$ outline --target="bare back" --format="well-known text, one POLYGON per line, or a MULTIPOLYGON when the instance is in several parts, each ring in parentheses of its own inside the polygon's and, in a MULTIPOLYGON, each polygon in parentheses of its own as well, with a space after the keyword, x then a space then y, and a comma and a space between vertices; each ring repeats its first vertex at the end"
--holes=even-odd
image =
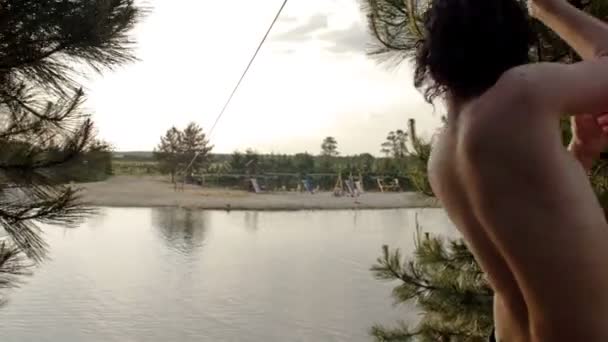
POLYGON ((500 89, 490 91, 463 107, 459 113, 453 113, 434 148, 429 166, 430 182, 452 220, 461 232, 496 292, 495 319, 499 334, 504 341, 608 341, 608 329, 604 326, 608 315, 608 226, 583 169, 562 145, 557 115, 527 112, 532 107, 523 99, 513 100, 500 89))

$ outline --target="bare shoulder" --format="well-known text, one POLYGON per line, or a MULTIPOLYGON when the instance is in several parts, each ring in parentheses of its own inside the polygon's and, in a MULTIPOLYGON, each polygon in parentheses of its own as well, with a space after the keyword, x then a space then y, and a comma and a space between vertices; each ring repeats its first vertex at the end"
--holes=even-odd
POLYGON ((501 117, 501 121, 517 118, 518 113, 530 114, 532 111, 536 117, 547 112, 545 109, 547 104, 543 103, 546 91, 550 82, 560 75, 567 66, 563 64, 555 63, 532 63, 518 66, 507 70, 488 91, 479 98, 473 110, 499 115, 501 111, 506 110, 510 111, 510 115, 501 117))
POLYGON ((535 63, 518 66, 505 72, 495 85, 487 94, 494 101, 502 96, 514 100, 520 105, 526 106, 535 113, 535 116, 544 115, 555 119, 564 114, 591 113, 603 112, 608 106, 608 99, 605 95, 608 87, 608 58, 603 57, 569 64, 561 63, 535 63))
POLYGON ((569 68, 569 64, 545 62, 541 62, 539 63, 530 63, 514 67, 506 71, 499 79, 494 87, 496 89, 500 91, 513 90, 519 96, 530 94, 530 90, 534 90, 540 83, 544 83, 547 79, 553 77, 556 72, 569 68))
POLYGON ((530 145, 534 140, 546 140, 555 130, 556 116, 548 111, 539 100, 535 90, 538 86, 539 73, 545 72, 544 66, 533 64, 514 68, 504 73, 495 85, 463 111, 460 124, 461 133, 459 139, 463 152, 470 156, 482 156, 487 154, 483 152, 515 151, 520 147, 529 151, 530 145))

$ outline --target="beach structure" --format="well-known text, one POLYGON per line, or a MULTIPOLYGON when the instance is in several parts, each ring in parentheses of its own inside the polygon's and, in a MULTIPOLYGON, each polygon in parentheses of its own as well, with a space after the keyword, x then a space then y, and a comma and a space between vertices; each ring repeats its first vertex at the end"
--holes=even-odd
POLYGON ((399 181, 396 177, 392 183, 385 183, 381 178, 377 178, 378 187, 381 192, 400 191, 401 189, 399 182, 399 181))
POLYGON ((338 175, 335 187, 334 188, 334 196, 339 197, 344 196, 344 183, 340 172, 338 175))
POLYGON ((313 186, 312 180, 308 178, 302 181, 303 187, 304 185, 304 190, 312 194, 316 193, 315 192, 315 188, 313 186))
POLYGON ((253 190, 256 194, 263 193, 263 191, 258 182, 256 178, 251 178, 250 181, 251 185, 253 190))
POLYGON ((357 181, 355 181, 355 189, 361 194, 365 193, 364 189, 363 178, 360 172, 359 176, 359 180, 357 181))

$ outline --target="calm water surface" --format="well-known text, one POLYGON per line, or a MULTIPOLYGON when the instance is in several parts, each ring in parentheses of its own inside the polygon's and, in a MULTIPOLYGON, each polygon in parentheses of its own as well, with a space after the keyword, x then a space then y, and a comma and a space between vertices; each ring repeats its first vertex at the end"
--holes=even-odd
POLYGON ((238 341, 370 341, 366 331, 375 323, 391 324, 399 320, 414 320, 416 316, 410 306, 392 306, 390 292, 394 284, 381 283, 373 279, 369 269, 379 255, 383 244, 401 248, 405 253, 412 252, 416 215, 425 231, 454 236, 454 231, 443 212, 436 209, 380 211, 281 212, 276 213, 195 211, 175 209, 103 209, 101 214, 77 229, 46 228, 45 233, 50 246, 52 259, 41 266, 22 288, 10 292, 10 302, 0 313, 0 336, 1 341, 238 341))

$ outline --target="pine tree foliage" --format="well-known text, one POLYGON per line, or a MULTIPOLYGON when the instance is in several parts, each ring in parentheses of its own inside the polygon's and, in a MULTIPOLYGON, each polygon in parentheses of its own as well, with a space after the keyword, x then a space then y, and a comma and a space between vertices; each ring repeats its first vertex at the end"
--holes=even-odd
POLYGON ((412 183, 415 189, 422 194, 433 197, 434 194, 429 181, 427 167, 431 152, 431 142, 427 142, 418 135, 416 129, 416 124, 414 119, 410 119, 408 122, 408 135, 410 139, 412 147, 412 152, 409 153, 409 158, 406 167, 406 173, 408 178, 412 183))
POLYGON ((159 164, 159 168, 161 172, 170 174, 172 182, 175 182, 175 176, 179 167, 179 155, 181 151, 181 147, 180 145, 182 132, 175 127, 172 127, 162 136, 159 144, 155 150, 154 155, 159 164))
POLYGON ((321 155, 327 157, 336 157, 339 155, 338 148, 338 144, 337 140, 333 137, 331 136, 327 136, 323 141, 321 147, 321 155))
MULTIPOLYGON (((398 64, 414 56, 417 46, 426 38, 423 25, 425 12, 431 4, 431 0, 361 0, 361 8, 367 19, 370 32, 375 39, 375 43, 369 54, 381 61, 387 61, 398 64)), ((552 31, 531 17, 531 21, 536 33, 536 37, 534 47, 531 52, 532 59, 537 61, 566 62, 577 60, 578 58, 572 49, 552 31)), ((608 0, 569 0, 576 7, 586 11, 600 18, 608 18, 608 0)), ((522 6, 526 6, 526 0, 517 0, 522 6)))
POLYGON ((142 10, 134 5, 133 0, 76 0, 68 1, 46 0, 0 0, 0 145, 0 236, 3 229, 7 236, 0 242, 0 288, 10 287, 16 276, 26 273, 22 267, 26 258, 34 263, 41 261, 45 257, 46 247, 40 233, 38 223, 73 226, 92 211, 80 203, 77 190, 63 184, 62 171, 72 163, 77 162, 82 153, 95 147, 93 126, 88 114, 80 108, 86 96, 75 80, 87 67, 99 72, 134 60, 131 50, 132 42, 127 33, 140 18, 142 10))
POLYGON ((191 163, 190 169, 186 171, 188 176, 191 176, 193 172, 198 172, 208 164, 210 158, 209 154, 213 148, 202 128, 195 123, 190 123, 183 131, 180 144, 182 148, 182 161, 186 164, 191 163))
POLYGON ((429 1, 407 0, 362 0, 361 2, 363 11, 367 16, 370 31, 377 40, 376 45, 370 54, 383 60, 392 60, 398 62, 414 56, 416 47, 420 40, 424 38, 424 31, 422 25, 422 13, 425 12, 429 5, 429 1))
MULTIPOLYGON (((30 275, 29 268, 30 264, 28 265, 23 253, 18 248, 11 244, 6 242, 0 242, 0 290, 4 290, 16 287, 20 282, 21 284, 20 277, 30 275)), ((5 303, 5 299, 0 299, 0 305, 5 303)))
POLYGON ((383 246, 383 254, 371 269, 376 279, 384 281, 401 281, 392 294, 396 304, 414 301, 422 312, 421 321, 415 328, 402 323, 397 328, 388 328, 380 325, 372 328, 371 333, 378 341, 465 341, 470 342, 486 340, 492 326, 492 306, 493 294, 480 268, 462 240, 444 241, 440 237, 422 236, 420 227, 417 222, 416 240, 414 256, 411 260, 402 256, 399 249, 391 251, 388 246, 383 246))
POLYGON ((210 154, 213 148, 202 128, 192 121, 185 129, 181 130, 174 127, 170 128, 161 139, 161 140, 154 152, 155 157, 159 163, 161 172, 170 174, 173 182, 175 181, 175 176, 180 172, 186 172, 185 177, 190 177, 195 173, 201 170, 209 164, 210 154))
POLYGON ((381 152, 388 157, 397 158, 395 159, 404 158, 409 152, 407 145, 408 137, 408 133, 400 129, 394 131, 390 131, 387 136, 386 141, 382 143, 381 148, 381 152))

